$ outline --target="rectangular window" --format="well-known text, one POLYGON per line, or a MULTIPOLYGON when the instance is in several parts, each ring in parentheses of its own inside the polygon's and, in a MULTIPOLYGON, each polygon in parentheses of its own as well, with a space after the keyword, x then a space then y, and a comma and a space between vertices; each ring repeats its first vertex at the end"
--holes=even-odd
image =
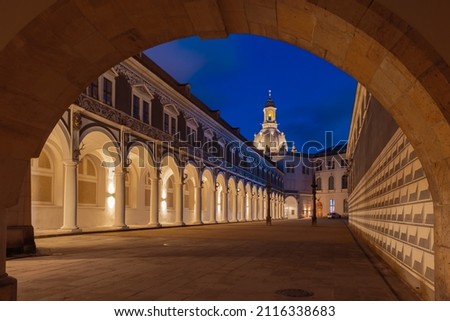
POLYGON ((329 212, 331 213, 335 212, 335 201, 334 199, 330 199, 329 204, 329 212))
POLYGON ((103 78, 103 101, 104 103, 109 105, 112 106, 112 82, 106 78, 103 78))
POLYGON ((197 133, 196 130, 191 128, 192 127, 187 127, 187 138, 190 144, 194 145, 196 140, 197 133))
POLYGON ((192 134, 193 138, 192 137, 194 143, 195 142, 197 141, 197 136, 198 138, 197 134, 197 130, 194 130, 192 131, 193 135, 192 134))
POLYGON ((144 123, 150 124, 150 105, 147 101, 143 100, 143 119, 142 119, 144 123))
POLYGON ((172 134, 176 134, 177 130, 176 125, 176 119, 173 117, 171 117, 171 129, 170 133, 172 134))
POLYGON ((140 98, 135 95, 133 95, 132 108, 132 116, 137 119, 140 119, 140 98))
POLYGON ((186 133, 187 139, 191 144, 192 142, 191 139, 192 141, 191 135, 192 131, 190 127, 188 125, 186 128, 186 133))
POLYGON ((170 123, 169 125, 170 120, 168 119, 170 119, 169 115, 165 113, 164 115, 163 130, 164 132, 169 133, 170 127, 170 123))
POLYGON ((89 86, 87 92, 87 94, 91 97, 95 99, 98 99, 98 79, 95 79, 89 86))

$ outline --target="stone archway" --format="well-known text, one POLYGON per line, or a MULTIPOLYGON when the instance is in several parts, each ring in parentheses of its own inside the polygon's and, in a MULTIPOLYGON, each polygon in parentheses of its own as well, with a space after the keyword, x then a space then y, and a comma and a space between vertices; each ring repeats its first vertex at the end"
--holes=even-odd
POLYGON ((289 219, 299 219, 298 210, 298 203, 297 199, 293 196, 291 195, 286 198, 284 204, 285 213, 282 214, 285 216, 289 219))
MULTIPOLYGON (((16 204, 30 157, 37 157, 46 139, 63 112, 93 78, 116 63, 149 47, 175 39, 195 35, 205 38, 224 37, 231 33, 250 33, 285 41, 314 53, 347 72, 366 86, 394 117, 416 150, 426 172, 434 202, 435 223, 436 299, 450 299, 450 273, 446 268, 450 255, 450 178, 448 172, 450 165, 450 149, 449 72, 450 50, 439 43, 446 43, 449 22, 441 19, 450 11, 450 4, 425 4, 420 1, 392 2, 385 0, 368 1, 348 0, 343 2, 307 0, 303 1, 284 0, 261 2, 249 0, 236 1, 216 0, 186 0, 172 1, 170 6, 164 1, 141 2, 120 0, 92 3, 70 0, 50 1, 32 3, 24 10, 19 3, 9 5, 0 15, 0 20, 9 24, 0 37, 0 118, 0 146, 17 146, 0 152, 1 175, 4 188, 0 194, 0 234, 5 235, 6 218, 5 209, 16 204), (424 12, 425 19, 414 18, 414 10, 424 12), (439 18, 442 24, 425 24, 439 18)), ((4 254, 0 254, 0 276, 5 274, 4 254)), ((0 248, 5 248, 5 236, 0 241, 0 248)), ((14 297, 14 290, 9 294, 14 297)))

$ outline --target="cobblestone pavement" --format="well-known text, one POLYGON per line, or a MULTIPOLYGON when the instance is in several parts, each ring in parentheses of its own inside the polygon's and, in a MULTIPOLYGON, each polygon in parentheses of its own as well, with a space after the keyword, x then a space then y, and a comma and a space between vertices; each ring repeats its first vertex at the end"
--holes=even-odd
POLYGON ((372 255, 363 251, 353 238, 344 220, 333 220, 319 219, 317 226, 311 226, 310 220, 274 221, 272 226, 266 226, 264 222, 254 222, 112 232, 40 238, 36 240, 39 251, 38 256, 7 260, 7 272, 18 279, 18 300, 227 300, 418 300, 399 279, 389 283, 380 271, 375 267, 381 263, 372 255), (299 289, 312 292, 312 297, 288 297, 275 293, 283 289, 299 289))

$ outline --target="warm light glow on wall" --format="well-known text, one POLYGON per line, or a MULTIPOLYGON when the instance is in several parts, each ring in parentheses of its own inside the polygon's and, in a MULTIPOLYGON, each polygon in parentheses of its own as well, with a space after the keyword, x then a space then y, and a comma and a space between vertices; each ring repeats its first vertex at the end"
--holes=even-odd
POLYGON ((114 196, 110 195, 112 196, 107 197, 107 205, 109 209, 113 209, 115 206, 115 200, 114 196))
POLYGON ((115 187, 114 182, 109 182, 107 188, 108 195, 109 194, 114 194, 115 192, 115 187))
POLYGON ((114 175, 114 171, 112 168, 108 168, 107 175, 107 193, 110 194, 114 194, 115 192, 115 184, 114 175))
POLYGON ((114 194, 116 190, 115 185, 114 175, 114 171, 112 168, 108 168, 107 175, 107 180, 106 193, 107 191, 106 201, 107 211, 106 209, 107 214, 111 217, 113 217, 115 212, 115 198, 114 194))
POLYGON ((167 209, 167 203, 165 199, 163 199, 161 203, 161 209, 164 211, 168 210, 167 209))

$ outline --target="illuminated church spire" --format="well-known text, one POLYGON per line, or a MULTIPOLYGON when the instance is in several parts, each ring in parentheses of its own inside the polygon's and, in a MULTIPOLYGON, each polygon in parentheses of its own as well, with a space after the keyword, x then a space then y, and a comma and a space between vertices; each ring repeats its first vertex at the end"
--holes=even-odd
POLYGON ((277 128, 278 125, 276 121, 276 109, 275 104, 272 98, 272 92, 270 89, 268 92, 268 98, 265 104, 265 108, 263 109, 264 117, 263 128, 277 128))
POLYGON ((278 153, 286 149, 286 141, 284 133, 280 132, 278 129, 278 124, 276 120, 276 109, 275 103, 272 97, 272 90, 268 90, 268 96, 263 111, 264 116, 264 120, 262 124, 262 128, 259 133, 255 134, 254 141, 254 145, 257 149, 265 151, 268 149, 273 153, 278 153))

